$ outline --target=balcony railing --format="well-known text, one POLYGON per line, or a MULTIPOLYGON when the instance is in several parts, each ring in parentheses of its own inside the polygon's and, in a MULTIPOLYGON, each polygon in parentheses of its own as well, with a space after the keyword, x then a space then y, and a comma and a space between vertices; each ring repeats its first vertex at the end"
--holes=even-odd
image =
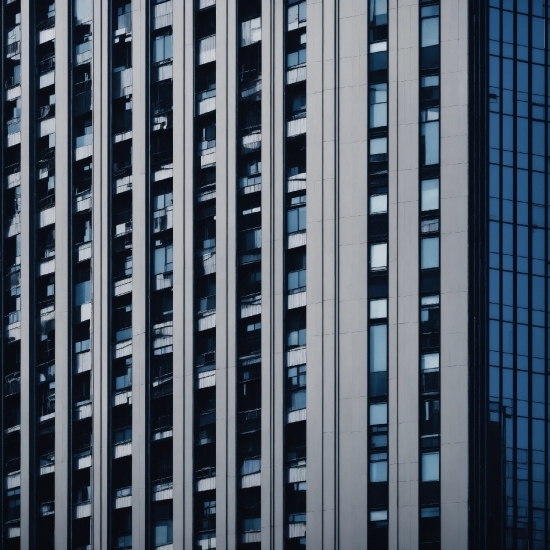
POLYGON ((44 20, 40 21, 37 25, 37 30, 40 31, 47 29, 52 28, 55 26, 55 15, 53 15, 44 20))
POLYGON ((44 59, 37 64, 37 74, 44 74, 54 69, 55 69, 55 56, 51 56, 45 59, 44 59))

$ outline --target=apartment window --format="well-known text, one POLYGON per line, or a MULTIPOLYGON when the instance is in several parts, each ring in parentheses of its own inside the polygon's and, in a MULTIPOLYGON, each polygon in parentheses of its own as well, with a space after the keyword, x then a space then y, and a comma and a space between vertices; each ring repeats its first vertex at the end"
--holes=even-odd
POLYGON ((301 206, 303 207, 293 208, 288 210, 287 215, 287 233, 293 233, 306 230, 306 206, 301 206))
POLYGON ((371 25, 375 26, 386 25, 387 23, 387 0, 370 0, 369 17, 371 25))
POLYGON ((379 194, 375 195, 370 195, 370 207, 369 211, 371 215, 374 214, 382 214, 387 213, 387 194, 379 194))
MULTIPOLYGON (((376 299, 370 301, 370 320, 377 319, 385 319, 387 316, 387 299, 376 299)), ((381 326, 386 326, 384 325, 378 325, 381 326)))
POLYGON ((306 22, 306 1, 303 1, 298 4, 295 4, 289 7, 287 16, 288 28, 287 30, 293 30, 303 26, 306 22))
POLYGON ((173 245, 169 245, 161 248, 156 248, 154 252, 154 272, 156 275, 173 271, 173 245))
POLYGON ((306 287, 306 268, 301 270, 295 271, 288 273, 288 292, 297 291, 306 287))
POLYGON ((439 210, 439 179, 430 179, 426 180, 421 180, 421 211, 439 210))
POLYGON ((420 129, 420 144, 421 166, 427 166, 439 164, 439 120, 432 120, 428 122, 421 122, 420 129))
POLYGON ((421 365, 422 385, 421 392, 426 393, 435 392, 439 391, 439 353, 429 353, 421 355, 421 365))
POLYGON ((172 50, 172 34, 166 34, 158 36, 154 39, 153 46, 153 63, 160 63, 172 59, 173 55, 172 50))
POLYGON ((371 84, 369 94, 370 111, 369 115, 369 124, 370 128, 387 127, 387 83, 380 83, 378 84, 371 84))
POLYGON ((421 482, 428 482, 439 481, 439 452, 430 452, 426 453, 422 453, 421 460, 421 482))
POLYGON ((91 280, 82 282, 75 284, 75 305, 78 306, 82 305, 82 304, 91 302, 91 280))
POLYGON ((439 237, 431 237, 427 238, 421 239, 421 269, 431 269, 439 267, 439 237))
POLYGON ((387 460, 388 454, 384 452, 378 453, 372 453, 370 457, 370 477, 369 482, 376 483, 387 482, 388 478, 388 462, 387 460))
POLYGON ((387 425, 387 403, 377 403, 369 405, 369 426, 387 425))
POLYGON ((304 346, 306 343, 306 320, 304 315, 294 315, 290 317, 288 324, 289 328, 287 336, 287 346, 289 347, 304 346))
POLYGON ((387 243, 378 243, 370 245, 370 271, 381 271, 387 269, 387 243))
POLYGON ((440 40, 439 37, 439 5, 425 6, 421 10, 421 47, 428 47, 438 45, 440 40))
POLYGON ((387 369, 387 325, 382 324, 380 325, 371 325, 369 332, 369 336, 370 340, 369 345, 369 368, 371 372, 385 372, 387 369))
POLYGON ((387 137, 380 137, 378 138, 374 138, 370 140, 370 152, 369 161, 372 163, 383 162, 387 161, 387 137))

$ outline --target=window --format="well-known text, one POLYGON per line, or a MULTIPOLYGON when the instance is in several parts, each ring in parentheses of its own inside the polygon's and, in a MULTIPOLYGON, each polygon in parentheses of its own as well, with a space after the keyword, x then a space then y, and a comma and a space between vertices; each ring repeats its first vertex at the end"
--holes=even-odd
POLYGON ((421 47, 427 47, 437 45, 439 44, 439 5, 425 6, 421 10, 421 47))
POLYGON ((371 128, 387 127, 387 83, 381 83, 379 84, 374 84, 370 85, 369 98, 370 107, 369 126, 371 128))
POLYGON ((427 180, 423 180, 421 183, 421 211, 439 210, 439 179, 431 179, 427 180))
POLYGON ((430 269, 439 267, 439 237, 431 237, 427 238, 421 239, 421 269, 430 269))
POLYGON ((387 403, 378 403, 369 405, 369 413, 369 426, 386 425, 387 423, 387 403))
POLYGON ((370 341, 369 344, 369 370, 372 372, 382 372, 387 370, 387 325, 383 324, 384 325, 374 325, 370 327, 369 334, 370 341))
POLYGON ((288 17, 287 15, 288 29, 286 30, 293 30, 301 27, 305 25, 306 19, 306 1, 288 7, 288 17))
POLYGON ((439 452, 431 452, 427 453, 422 453, 421 462, 421 482, 428 482, 439 481, 439 452))
POLYGON ((373 522, 387 522, 388 517, 387 510, 374 510, 370 512, 370 521, 373 522))
POLYGON ((158 195, 154 197, 154 210, 160 210, 172 206, 173 202, 173 195, 172 191, 166 191, 164 194, 158 195))
POLYGON ((167 34, 165 35, 157 36, 153 43, 153 63, 160 63, 167 60, 171 59, 173 55, 172 52, 172 34, 167 34))
POLYGON ((154 542, 155 546, 159 546, 173 543, 173 519, 167 519, 165 520, 156 520, 154 527, 154 542))
POLYGON ((429 371, 439 370, 439 353, 431 353, 427 354, 423 354, 421 357, 421 368, 422 372, 429 371))
POLYGON ((295 291, 299 289, 302 289, 306 287, 306 268, 301 270, 288 273, 288 291, 295 291))
POLYGON ((371 245, 370 250, 370 271, 379 271, 387 269, 387 243, 377 243, 371 245))
POLYGON ((82 305, 82 304, 91 302, 91 280, 75 284, 75 305, 78 306, 82 305))
POLYGON ((387 24, 387 0, 370 0, 369 18, 371 25, 378 26, 387 24))
POLYGON ((288 326, 287 343, 288 347, 302 346, 306 344, 306 321, 305 316, 302 315, 298 316, 292 316, 289 320, 288 326))
POLYGON ((380 214, 387 213, 387 194, 381 194, 379 195, 371 195, 370 200, 370 214, 380 214))
POLYGON ((154 272, 156 275, 173 271, 173 245, 168 245, 168 246, 155 249, 154 254, 154 272))
POLYGON ((241 23, 241 46, 246 46, 252 44, 261 40, 261 16, 241 23))
POLYGON ((387 299, 377 299, 370 301, 370 319, 383 319, 387 317, 387 299))
POLYGON ((379 138, 374 138, 370 140, 370 154, 369 158, 370 162, 382 162, 387 161, 387 137, 381 137, 379 138))
POLYGON ((370 457, 370 482, 375 483, 386 482, 388 479, 388 470, 387 453, 382 452, 380 453, 372 453, 370 457))
POLYGON ((306 206, 301 206, 303 207, 293 208, 288 210, 287 215, 287 233, 294 233, 300 231, 304 231, 306 228, 306 206))
POLYGON ((241 475, 248 475, 262 471, 261 470, 261 458, 247 458, 249 459, 244 459, 241 468, 241 475))
POLYGON ((439 164, 439 120, 427 122, 421 122, 421 140, 420 144, 421 164, 423 166, 427 166, 439 164))

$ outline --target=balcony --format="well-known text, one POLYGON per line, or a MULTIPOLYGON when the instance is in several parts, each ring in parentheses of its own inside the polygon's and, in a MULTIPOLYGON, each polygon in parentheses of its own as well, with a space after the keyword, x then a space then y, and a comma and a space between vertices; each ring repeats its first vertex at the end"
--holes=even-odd
POLYGON ((241 139, 241 154, 245 155, 260 150, 261 146, 262 137, 261 130, 258 129, 244 134, 241 139))
POLYGON ((131 12, 127 12, 122 14, 117 17, 113 24, 116 27, 114 33, 115 37, 114 41, 115 43, 119 42, 120 38, 126 35, 131 35, 132 31, 132 21, 131 12))
POLYGON ((173 418, 172 414, 167 414, 158 417, 152 421, 152 437, 153 441, 155 441, 172 437, 173 431, 173 418))
POLYGON ((195 115, 202 115, 215 110, 216 106, 216 88, 200 92, 196 94, 196 104, 195 115))
POLYGON ((215 490, 216 486, 216 467, 206 467, 195 471, 195 492, 201 492, 211 490, 215 490))
POLYGON ((197 48, 196 47, 197 55, 197 64, 202 65, 216 60, 216 37, 217 36, 213 35, 198 41, 197 48))
POLYGON ((92 40, 90 39, 80 44, 75 45, 75 64, 80 65, 91 62, 92 56, 92 40))
POLYGON ((9 343, 21 340, 21 332, 20 311, 18 310, 8 314, 5 318, 5 336, 9 343))
POLYGON ((261 430, 261 408, 240 412, 238 413, 237 430, 240 435, 258 432, 261 430))
POLYGON ((20 430, 20 426, 21 418, 20 409, 13 409, 6 412, 4 416, 4 420, 5 432, 6 434, 18 431, 20 430))
POLYGON ((20 163, 14 163, 5 167, 4 172, 6 175, 6 184, 8 189, 20 185, 21 177, 21 172, 20 163))
POLYGON ((302 135, 306 133, 306 124, 307 120, 305 111, 298 113, 294 114, 291 119, 287 121, 287 137, 296 137, 302 135))
POLYGON ((216 4, 216 0, 198 0, 197 3, 197 9, 200 10, 215 6, 216 4))
POLYGON ((156 233, 172 229, 173 225, 173 206, 169 206, 159 210, 154 211, 153 216, 153 232, 156 233))
POLYGON ((37 63, 36 71, 39 76, 39 88, 42 89, 49 86, 53 85, 55 82, 55 56, 53 55, 37 63))
POLYGON ((21 42, 20 40, 16 40, 7 44, 6 49, 6 57, 10 59, 18 59, 20 58, 21 48, 21 42))
POLYGON ((6 397, 12 395, 16 395, 14 394, 20 393, 21 385, 21 375, 20 370, 9 374, 5 376, 4 389, 4 394, 6 397))
POLYGON ((154 6, 152 26, 152 30, 157 30, 172 25, 172 10, 173 12, 172 0, 168 0, 168 1, 157 4, 154 6))
POLYGON ((130 67, 114 72, 112 76, 112 87, 113 99, 122 98, 120 97, 128 96, 132 94, 133 84, 133 77, 132 68, 130 67))
POLYGON ((261 294, 252 294, 245 296, 241 297, 240 304, 240 314, 241 318, 246 318, 255 315, 261 314, 261 294))
POLYGON ((14 118, 6 122, 7 136, 7 148, 21 143, 21 122, 20 118, 14 118))
POLYGON ((9 218, 6 223, 5 234, 6 238, 12 237, 20 234, 21 230, 21 216, 18 212, 15 215, 9 218))
POLYGON ((49 515, 53 515, 55 512, 55 502, 53 501, 47 501, 39 504, 38 511, 39 516, 44 517, 49 515))
POLYGON ((169 500, 173 498, 173 483, 171 478, 167 478, 162 480, 157 480, 153 483, 151 492, 152 494, 152 501, 158 501, 169 500))
POLYGON ((132 503, 132 486, 115 489, 113 492, 113 509, 119 509, 131 507, 132 503))

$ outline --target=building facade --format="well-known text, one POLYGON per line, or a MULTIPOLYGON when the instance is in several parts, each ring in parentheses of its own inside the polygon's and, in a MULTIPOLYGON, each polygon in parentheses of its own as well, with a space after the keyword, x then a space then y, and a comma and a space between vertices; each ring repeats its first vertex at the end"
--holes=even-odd
POLYGON ((1 0, 0 68, 2 81, 0 290, 2 298, 0 471, 2 482, 1 549, 139 549, 326 550, 547 549, 550 536, 550 404, 548 124, 550 108, 548 60, 550 7, 537 0, 1 0))

